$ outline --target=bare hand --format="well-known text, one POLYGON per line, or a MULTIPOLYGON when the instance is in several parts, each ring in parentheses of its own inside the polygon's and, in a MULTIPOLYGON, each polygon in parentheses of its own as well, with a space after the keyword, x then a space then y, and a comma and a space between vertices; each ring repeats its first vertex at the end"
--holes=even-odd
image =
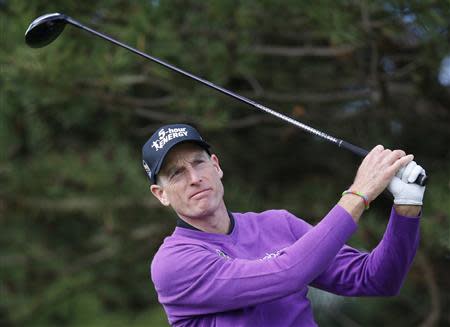
POLYGON ((368 197, 369 202, 373 201, 387 186, 400 168, 406 165, 413 160, 414 156, 412 155, 408 155, 402 150, 393 150, 386 149, 381 145, 377 145, 366 156, 358 169, 356 176, 350 190, 358 191, 364 194, 368 197))

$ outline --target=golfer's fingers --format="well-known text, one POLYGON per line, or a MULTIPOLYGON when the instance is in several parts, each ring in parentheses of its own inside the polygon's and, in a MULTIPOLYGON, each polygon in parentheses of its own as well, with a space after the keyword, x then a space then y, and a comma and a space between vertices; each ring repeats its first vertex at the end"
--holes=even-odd
POLYGON ((389 165, 389 166, 393 164, 398 160, 403 157, 407 155, 406 154, 403 150, 394 150, 392 151, 387 149, 383 151, 381 160, 382 162, 383 163, 389 165))
POLYGON ((405 170, 405 167, 401 167, 397 172, 395 175, 397 177, 401 179, 404 174, 405 170))
POLYGON ((364 165, 372 165, 369 163, 377 162, 379 159, 380 154, 383 152, 384 148, 384 146, 382 145, 377 145, 367 154, 363 161, 364 165))
MULTIPOLYGON (((409 163, 414 159, 414 155, 410 154, 401 157, 392 164, 388 169, 394 175, 403 167, 407 165, 409 163)), ((405 173, 402 174, 405 175, 405 173)))
POLYGON ((425 174, 424 170, 420 165, 416 165, 408 177, 408 182, 411 183, 415 182, 417 178, 421 173, 425 174))
POLYGON ((401 178, 403 182, 408 182, 408 180, 409 176, 414 169, 417 165, 415 161, 410 161, 404 168, 404 170, 402 176, 399 178, 401 178))
POLYGON ((370 151, 366 157, 372 157, 377 156, 384 150, 384 146, 382 145, 378 145, 376 146, 370 151))

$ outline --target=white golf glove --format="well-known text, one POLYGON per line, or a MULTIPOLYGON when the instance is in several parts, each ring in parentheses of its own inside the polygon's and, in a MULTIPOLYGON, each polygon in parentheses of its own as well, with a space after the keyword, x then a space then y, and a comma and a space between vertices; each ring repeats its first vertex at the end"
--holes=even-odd
POLYGON ((388 186, 388 190, 391 192, 394 197, 394 203, 398 205, 422 205, 423 197, 425 190, 425 186, 421 186, 414 183, 414 182, 420 174, 426 175, 425 170, 419 165, 415 161, 411 161, 409 164, 401 168, 393 178, 388 186))

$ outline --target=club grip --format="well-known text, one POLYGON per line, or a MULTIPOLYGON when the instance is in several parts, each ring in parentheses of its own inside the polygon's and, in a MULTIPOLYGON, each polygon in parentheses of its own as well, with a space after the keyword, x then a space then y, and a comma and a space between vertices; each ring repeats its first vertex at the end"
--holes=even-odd
MULTIPOLYGON (((338 144, 339 146, 348 150, 355 154, 360 155, 358 156, 364 157, 370 152, 366 150, 357 146, 342 140, 340 140, 338 144)), ((420 174, 417 178, 414 183, 420 185, 420 186, 424 186, 426 185, 428 180, 428 176, 423 174, 420 174)))

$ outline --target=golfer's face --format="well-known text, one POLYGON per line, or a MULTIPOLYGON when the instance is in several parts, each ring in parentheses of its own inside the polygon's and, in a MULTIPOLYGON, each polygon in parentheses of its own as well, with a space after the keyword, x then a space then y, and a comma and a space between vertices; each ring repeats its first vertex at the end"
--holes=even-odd
POLYGON ((183 143, 173 148, 165 158, 163 167, 158 176, 162 190, 162 194, 167 201, 166 205, 171 205, 176 212, 182 217, 197 218, 213 214, 218 208, 222 201, 223 195, 223 186, 221 180, 223 174, 218 162, 218 158, 214 155, 209 156, 203 149, 196 145, 191 143, 183 143))

